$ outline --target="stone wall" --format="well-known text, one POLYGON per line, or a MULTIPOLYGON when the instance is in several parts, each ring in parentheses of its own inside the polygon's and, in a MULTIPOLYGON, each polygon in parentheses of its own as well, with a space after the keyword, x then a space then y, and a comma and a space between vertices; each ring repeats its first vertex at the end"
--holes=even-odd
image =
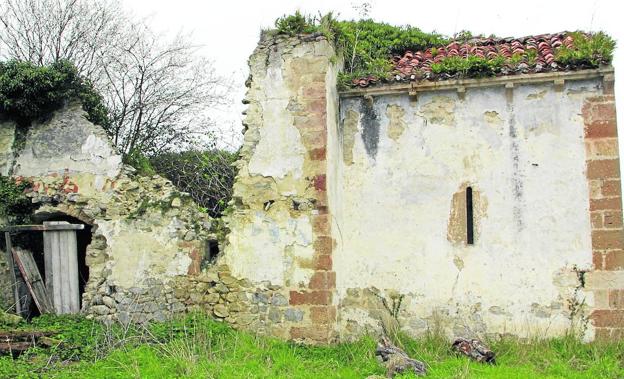
POLYGON ((506 86, 476 86, 460 91, 453 89, 418 92, 417 96, 402 94, 342 98, 341 104, 340 146, 341 200, 333 209, 340 232, 334 258, 337 281, 339 326, 342 336, 359 335, 368 330, 381 330, 382 317, 395 299, 402 298, 398 319, 402 329, 414 336, 440 326, 450 336, 493 336, 511 334, 523 337, 561 335, 578 327, 587 340, 594 337, 594 326, 602 326, 603 314, 593 312, 594 325, 587 317, 594 306, 594 295, 585 281, 597 258, 603 257, 612 269, 621 244, 621 212, 616 138, 601 134, 606 140, 591 139, 590 156, 586 171, 584 107, 592 107, 595 117, 614 117, 603 96, 603 82, 599 76, 594 79, 567 81, 563 84, 521 82, 506 86), (472 189, 474 244, 467 242, 466 188, 472 189), (601 184, 605 193, 596 195, 601 184), (588 189, 586 172, 593 190, 588 189), (593 210, 591 223, 588 206, 593 210))
POLYGON ((158 176, 148 177, 137 175, 131 167, 122 165, 120 156, 115 152, 102 129, 86 120, 85 114, 79 103, 72 103, 52 115, 47 121, 30 125, 22 141, 17 142, 8 137, 4 149, 14 155, 10 170, 17 181, 29 183, 25 194, 37 207, 33 218, 40 221, 61 216, 75 218, 91 227, 91 242, 84 253, 89 272, 89 278, 82 296, 82 309, 84 313, 105 321, 117 320, 142 322, 152 320, 162 320, 177 312, 187 309, 175 300, 173 282, 178 283, 178 278, 198 274, 208 261, 207 242, 218 238, 212 221, 208 215, 201 212, 188 195, 179 191, 167 180, 158 176))
POLYGON ((612 90, 606 90, 603 96, 586 97, 582 110, 585 129, 584 137, 586 152, 587 177, 589 184, 589 208, 591 220, 592 251, 594 270, 585 275, 585 288, 593 291, 594 301, 594 309, 591 316, 597 338, 622 338, 624 331, 624 235, 622 220, 622 210, 619 151, 618 147, 615 102, 612 90))
POLYGON ((253 282, 266 282, 281 289, 292 308, 273 312, 275 320, 282 320, 274 334, 293 339, 314 342, 325 342, 334 338, 336 313, 333 298, 335 282, 332 260, 333 239, 331 235, 331 217, 328 206, 327 187, 327 129, 335 127, 337 110, 335 55, 332 47, 324 37, 314 35, 302 38, 275 37, 265 34, 250 59, 250 72, 249 89, 245 101, 249 103, 245 123, 246 129, 233 196, 233 213, 226 219, 230 231, 223 261, 228 264, 235 276, 246 278, 253 282))

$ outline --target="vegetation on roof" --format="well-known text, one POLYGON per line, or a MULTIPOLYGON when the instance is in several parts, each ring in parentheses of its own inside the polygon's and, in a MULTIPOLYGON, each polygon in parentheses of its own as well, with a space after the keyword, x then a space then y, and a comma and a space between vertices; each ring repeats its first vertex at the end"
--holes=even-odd
MULTIPOLYGON (((275 23, 277 33, 292 36, 302 34, 320 33, 324 35, 335 44, 338 53, 344 61, 343 71, 339 75, 338 85, 341 89, 353 86, 352 80, 371 76, 381 82, 392 80, 396 73, 391 59, 393 55, 400 55, 407 51, 423 51, 427 49, 445 46, 453 40, 467 42, 476 37, 464 30, 451 38, 437 33, 427 33, 413 26, 397 26, 376 22, 370 19, 343 21, 338 21, 332 13, 316 16, 304 15, 297 11, 292 15, 286 15, 277 19, 275 23)), ((430 66, 433 75, 448 77, 484 77, 498 75, 507 68, 516 66, 523 61, 530 68, 536 65, 536 54, 534 50, 529 50, 522 54, 516 54, 509 58, 498 56, 492 59, 474 56, 466 57, 448 57, 430 66)), ((593 33, 573 32, 574 48, 560 47, 555 50, 555 62, 566 67, 596 68, 600 65, 611 63, 615 46, 614 40, 603 32, 593 33)))
POLYGON ((19 126, 23 127, 28 126, 31 122, 45 118, 54 111, 62 107, 68 99, 78 99, 82 101, 83 107, 87 113, 89 121, 105 126, 109 123, 107 108, 103 104, 102 98, 90 82, 79 75, 74 65, 67 61, 62 61, 46 66, 37 66, 28 62, 13 60, 5 62, 0 62, 0 113, 16 121, 19 126))

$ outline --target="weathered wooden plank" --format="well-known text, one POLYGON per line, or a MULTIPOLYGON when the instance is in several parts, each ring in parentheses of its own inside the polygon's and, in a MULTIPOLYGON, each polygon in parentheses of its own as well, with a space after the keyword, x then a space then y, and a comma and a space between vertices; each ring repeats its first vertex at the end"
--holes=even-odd
POLYGON ((55 225, 45 225, 48 223, 44 223, 44 225, 23 225, 7 226, 0 228, 0 231, 8 232, 27 231, 43 231, 66 230, 83 230, 86 226, 83 224, 72 224, 66 223, 55 225))
POLYGON ((53 312, 54 308, 49 298, 42 278, 31 253, 20 249, 12 249, 13 256, 35 302, 41 313, 49 313, 53 312))
MULTIPOLYGON (((46 282, 49 276, 51 286, 48 290, 53 300, 54 308, 58 314, 77 313, 80 309, 80 299, 78 279, 77 240, 75 230, 49 230, 44 232, 44 252, 45 258, 49 263, 46 267, 46 282)), ((47 222, 43 225, 49 228, 61 225, 69 225, 67 222, 61 221, 59 222, 47 222)))
POLYGON ((17 315, 21 314, 21 305, 17 280, 15 273, 15 266, 12 253, 12 244, 9 232, 5 232, 6 255, 10 273, 11 283, 14 295, 15 309, 17 315))

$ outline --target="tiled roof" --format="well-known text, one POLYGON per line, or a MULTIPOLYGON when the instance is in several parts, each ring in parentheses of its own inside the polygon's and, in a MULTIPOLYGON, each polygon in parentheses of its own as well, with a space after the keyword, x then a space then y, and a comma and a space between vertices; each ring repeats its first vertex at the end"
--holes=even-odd
MULTIPOLYGON (((566 32, 560 33, 536 35, 519 38, 477 38, 464 42, 454 41, 445 46, 415 52, 407 51, 401 56, 392 57, 394 81, 441 80, 453 78, 452 75, 442 73, 437 75, 432 72, 431 67, 432 63, 438 63, 448 57, 458 57, 465 58, 473 56, 491 59, 499 57, 511 58, 517 54, 523 58, 513 64, 508 60, 498 75, 510 75, 522 73, 532 73, 550 71, 567 71, 575 68, 567 66, 563 67, 555 62, 555 50, 562 46, 573 48, 574 44, 572 36, 566 32), (528 62, 524 54, 531 49, 536 51, 534 62, 528 62)), ((372 76, 352 80, 354 86, 366 87, 378 82, 379 78, 372 76)))

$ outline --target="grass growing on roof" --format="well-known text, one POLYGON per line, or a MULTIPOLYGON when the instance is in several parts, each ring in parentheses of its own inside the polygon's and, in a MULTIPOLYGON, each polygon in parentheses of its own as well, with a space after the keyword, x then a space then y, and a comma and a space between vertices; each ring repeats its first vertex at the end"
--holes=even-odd
MULTIPOLYGON (((436 47, 445 46, 452 40, 464 43, 475 37, 468 31, 462 31, 453 38, 436 33, 427 33, 414 26, 395 26, 384 23, 376 22, 371 19, 344 21, 337 20, 332 13, 316 16, 304 15, 298 11, 293 15, 285 15, 277 19, 275 23, 277 33, 292 36, 300 34, 320 33, 334 43, 344 62, 343 71, 339 73, 338 86, 342 89, 352 87, 352 79, 372 77, 382 81, 389 81, 394 74, 391 56, 396 54, 400 55, 407 51, 423 51, 431 47, 434 57, 436 47)), ((603 32, 593 33, 573 32, 574 48, 570 49, 564 46, 555 49, 555 61, 560 65, 584 68, 597 68, 600 64, 611 64, 615 47, 615 41, 603 32)), ((509 58, 500 56, 490 59, 473 56, 466 58, 448 57, 437 63, 432 64, 431 68, 434 75, 444 74, 456 77, 485 77, 498 75, 506 65, 515 66, 524 61, 532 68, 536 63, 536 51, 528 50, 523 54, 517 54, 509 58)))
MULTIPOLYGON (((374 358, 375 341, 374 337, 365 337, 357 341, 330 346, 304 346, 233 330, 223 323, 213 321, 201 314, 193 314, 174 321, 154 324, 146 328, 138 327, 125 328, 119 325, 109 327, 75 316, 48 316, 34 325, 25 324, 20 328, 48 328, 62 332, 56 337, 64 343, 56 349, 46 350, 37 349, 15 360, 5 356, 0 359, 0 377, 23 378, 160 378, 364 378, 370 375, 384 375, 386 369, 374 358)), ((524 343, 508 338, 490 343, 491 347, 497 354, 497 366, 483 365, 455 355, 450 351, 448 341, 436 333, 430 333, 416 340, 400 334, 394 339, 411 357, 427 362, 429 378, 610 378, 623 377, 624 343, 620 342, 584 344, 571 336, 548 340, 534 340, 524 343)), ((404 375, 399 378, 413 378, 413 375, 404 375)))

